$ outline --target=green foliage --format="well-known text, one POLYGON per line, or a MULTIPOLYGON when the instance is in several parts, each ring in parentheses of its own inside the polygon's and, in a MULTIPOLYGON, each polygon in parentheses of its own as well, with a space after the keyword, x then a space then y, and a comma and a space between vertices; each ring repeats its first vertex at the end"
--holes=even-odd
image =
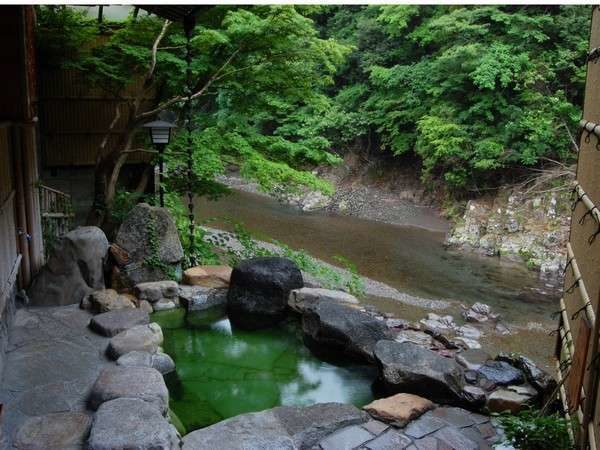
POLYGON ((362 139, 375 132, 380 149, 398 155, 414 155, 423 161, 422 178, 431 181, 440 180, 454 192, 497 185, 518 178, 523 172, 520 168, 540 166, 546 157, 569 163, 575 158, 566 128, 574 134, 580 116, 589 30, 589 8, 577 6, 399 6, 331 7, 319 12, 316 19, 324 36, 337 38, 354 49, 337 77, 333 91, 334 106, 321 120, 334 145, 342 146, 356 138, 362 139))
MULTIPOLYGON (((199 195, 219 195, 223 189, 214 181, 230 164, 239 166, 243 175, 255 179, 266 190, 275 189, 298 190, 305 186, 328 193, 332 191, 331 185, 313 176, 308 169, 317 164, 337 164, 341 158, 330 152, 331 142, 322 132, 319 117, 331 108, 332 100, 324 93, 334 82, 334 75, 351 49, 333 40, 320 38, 312 20, 308 16, 317 8, 296 8, 290 5, 241 7, 217 6, 199 16, 192 38, 192 92, 202 92, 192 102, 194 132, 189 137, 183 126, 178 129, 166 157, 171 190, 186 190, 189 179, 185 154, 190 146, 193 153, 192 189, 199 195)), ((88 82, 114 95, 120 95, 137 90, 151 63, 151 48, 163 25, 163 20, 154 16, 142 16, 117 23, 108 23, 101 27, 72 8, 41 6, 38 10, 38 42, 52 44, 39 46, 40 60, 52 59, 57 64, 84 71, 88 82), (49 49, 71 48, 58 56, 49 49)), ((157 51, 155 75, 145 93, 157 92, 156 104, 186 93, 185 39, 181 25, 174 22, 169 28, 157 51)), ((176 102, 170 107, 180 116, 179 123, 183 124, 183 102, 176 102)), ((130 122, 128 126, 137 128, 140 124, 130 122)))
POLYGON ((144 265, 148 267, 160 270, 170 279, 177 280, 177 276, 173 267, 163 262, 160 257, 159 253, 160 243, 156 227, 156 223, 153 218, 150 218, 146 225, 147 236, 150 253, 143 261, 144 265))
POLYGON ((506 433, 507 441, 515 447, 521 450, 538 450, 542 449, 565 450, 570 450, 574 449, 569 438, 568 432, 568 428, 572 426, 565 418, 556 414, 544 416, 540 416, 538 411, 529 409, 520 412, 516 415, 510 414, 503 414, 498 417, 500 423, 506 433))

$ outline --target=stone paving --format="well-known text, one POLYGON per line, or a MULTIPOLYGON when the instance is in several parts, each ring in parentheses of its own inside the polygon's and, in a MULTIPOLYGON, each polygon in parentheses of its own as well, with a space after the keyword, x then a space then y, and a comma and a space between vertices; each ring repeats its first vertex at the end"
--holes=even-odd
POLYGON ((86 406, 90 390, 103 367, 116 365, 105 356, 108 339, 93 332, 87 326, 93 314, 80 309, 77 305, 57 307, 43 307, 23 309, 18 310, 10 333, 5 369, 0 387, 0 402, 5 406, 2 421, 3 434, 0 448, 12 450, 16 433, 19 428, 28 418, 52 413, 79 412, 92 415, 86 406))
MULTIPOLYGON (((363 424, 350 426, 340 429, 321 440, 313 450, 349 450, 353 449, 368 450, 398 450, 402 449, 413 450, 483 450, 492 449, 495 444, 500 444, 502 436, 490 421, 489 417, 473 413, 463 409, 454 407, 439 407, 426 413, 403 428, 396 428, 379 421, 371 420, 363 424)), ((512 448, 503 446, 504 450, 512 448)))

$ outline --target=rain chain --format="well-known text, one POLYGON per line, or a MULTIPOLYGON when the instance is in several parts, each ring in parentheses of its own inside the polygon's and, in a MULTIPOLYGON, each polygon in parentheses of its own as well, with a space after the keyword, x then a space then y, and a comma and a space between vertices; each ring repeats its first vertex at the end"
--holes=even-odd
POLYGON ((192 62, 191 39, 195 24, 195 17, 191 14, 185 17, 184 28, 186 39, 186 86, 185 90, 186 98, 184 109, 185 125, 187 132, 187 186, 188 208, 189 230, 189 246, 190 264, 195 265, 196 263, 194 253, 195 225, 193 209, 193 181, 194 177, 193 168, 193 142, 192 133, 193 129, 192 96, 193 85, 192 72, 192 62))

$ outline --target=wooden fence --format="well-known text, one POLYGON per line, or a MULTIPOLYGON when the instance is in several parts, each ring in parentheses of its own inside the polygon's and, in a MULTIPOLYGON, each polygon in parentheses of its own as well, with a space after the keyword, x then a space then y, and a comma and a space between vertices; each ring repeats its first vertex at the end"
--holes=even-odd
POLYGON ((13 175, 13 161, 11 135, 11 128, 7 125, 0 125, 0 311, 4 310, 4 303, 14 284, 20 261, 20 257, 17 246, 17 234, 18 232, 15 220, 15 199, 16 193, 14 176, 13 175))
POLYGON ((557 373, 560 389, 560 396, 567 417, 575 422, 572 437, 579 448, 596 450, 600 442, 600 403, 598 399, 600 368, 599 344, 600 332, 599 308, 600 296, 600 64, 600 58, 600 10, 594 6, 593 11, 586 85, 578 160, 577 179, 573 188, 573 209, 571 221, 570 241, 567 247, 568 258, 564 281, 564 294, 560 302, 560 311, 557 346, 557 373))
MULTIPOLYGON (((109 132, 110 125, 114 117, 117 105, 126 103, 134 98, 134 93, 141 88, 141 81, 134 83, 117 97, 90 85, 84 74, 76 70, 42 68, 39 81, 39 98, 40 130, 42 138, 42 161, 45 167, 91 166, 95 164, 98 150, 105 135, 110 133, 107 149, 113 148, 126 126, 127 114, 123 114, 113 130, 109 132)), ((128 162, 146 162, 150 159, 147 154, 135 153, 129 156, 128 162)), ((143 101, 142 107, 154 105, 151 96, 143 101)))

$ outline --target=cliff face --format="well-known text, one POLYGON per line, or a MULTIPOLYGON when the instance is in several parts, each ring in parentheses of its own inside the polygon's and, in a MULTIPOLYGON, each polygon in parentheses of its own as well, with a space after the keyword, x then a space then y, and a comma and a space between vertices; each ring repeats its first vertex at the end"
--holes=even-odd
POLYGON ((477 251, 490 256, 498 256, 517 261, 522 261, 533 270, 539 270, 541 274, 558 281, 566 262, 566 247, 570 218, 569 193, 546 193, 530 196, 514 191, 504 191, 493 197, 489 196, 469 201, 462 217, 457 221, 448 235, 447 242, 452 246, 477 251))

